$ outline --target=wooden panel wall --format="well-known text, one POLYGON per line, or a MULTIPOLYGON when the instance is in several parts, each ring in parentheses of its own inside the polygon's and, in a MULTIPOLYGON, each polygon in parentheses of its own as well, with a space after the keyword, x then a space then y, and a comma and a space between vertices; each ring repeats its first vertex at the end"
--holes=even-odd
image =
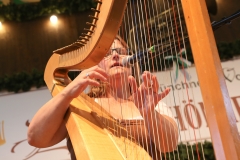
MULTIPOLYGON (((34 68, 39 70, 44 71, 45 66, 49 58, 52 54, 52 51, 61 47, 68 45, 77 40, 78 36, 83 32, 83 28, 86 27, 86 21, 91 21, 88 17, 88 15, 93 13, 90 11, 72 15, 63 15, 59 16, 59 25, 57 29, 49 25, 49 17, 46 17, 27 22, 7 22, 3 23, 3 28, 0 32, 0 76, 7 74, 12 74, 23 70, 30 71, 34 68)), ((217 42, 231 42, 240 39, 240 17, 230 25, 221 27, 221 28, 214 32, 217 42)), ((212 21, 217 21, 221 20, 224 16, 228 16, 239 10, 240 10, 239 0, 217 0, 218 10, 217 15, 210 15, 212 21)))
POLYGON ((46 63, 52 54, 52 51, 70 44, 76 41, 83 31, 84 27, 90 28, 85 23, 91 21, 88 17, 88 15, 93 13, 91 11, 87 11, 87 12, 75 14, 70 16, 68 15, 58 15, 59 22, 57 27, 54 27, 50 24, 49 17, 46 17, 26 22, 7 22, 3 23, 3 27, 0 31, 0 64, 1 68, 0 71, 0 76, 7 74, 15 73, 23 70, 28 72, 35 68, 41 71, 44 71, 46 63))

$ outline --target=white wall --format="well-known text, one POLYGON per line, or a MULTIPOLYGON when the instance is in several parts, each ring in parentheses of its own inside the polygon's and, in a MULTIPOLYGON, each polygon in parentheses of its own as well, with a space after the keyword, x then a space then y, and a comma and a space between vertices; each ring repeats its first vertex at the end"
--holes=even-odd
MULTIPOLYGON (((66 160, 70 159, 69 153, 66 147, 66 142, 64 141, 52 147, 38 150, 37 148, 30 146, 27 142, 27 129, 26 122, 28 121, 30 122, 33 116, 42 105, 48 101, 51 97, 50 93, 48 89, 41 89, 36 91, 31 91, 23 93, 6 95, 4 96, 0 96, 0 130, 4 129, 4 132, 6 142, 7 143, 1 144, 1 139, 0 142, 0 160, 21 160, 25 159, 38 160, 66 160), (64 149, 57 149, 60 147, 64 147, 64 149), (4 122, 4 127, 2 127, 2 122, 4 122)), ((4 133, 1 131, 0 134, 4 133)))

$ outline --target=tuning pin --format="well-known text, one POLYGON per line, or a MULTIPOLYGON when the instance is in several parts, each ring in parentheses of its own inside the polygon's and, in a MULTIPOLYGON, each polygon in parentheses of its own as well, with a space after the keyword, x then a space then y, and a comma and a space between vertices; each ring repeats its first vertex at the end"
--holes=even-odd
POLYGON ((80 39, 85 39, 83 40, 87 41, 90 39, 88 37, 79 36, 80 39))
POLYGON ((84 28, 85 31, 92 33, 95 32, 93 30, 84 28))
POLYGON ((97 20, 98 20, 98 17, 97 17, 90 15, 89 16, 89 17, 94 19, 97 20))
POLYGON ((71 45, 75 46, 80 47, 84 46, 84 44, 77 42, 76 42, 71 45))
POLYGON ((92 23, 86 22, 86 24, 91 26, 96 27, 96 25, 92 23))
POLYGON ((77 42, 84 45, 87 44, 86 42, 81 40, 77 40, 77 42))
POLYGON ((96 8, 91 8, 91 10, 95 12, 100 13, 100 10, 94 9, 96 8))
POLYGON ((83 36, 87 36, 87 37, 91 38, 92 36, 88 34, 82 33, 83 36))
POLYGON ((95 2, 102 4, 102 1, 100 0, 95 0, 95 2))

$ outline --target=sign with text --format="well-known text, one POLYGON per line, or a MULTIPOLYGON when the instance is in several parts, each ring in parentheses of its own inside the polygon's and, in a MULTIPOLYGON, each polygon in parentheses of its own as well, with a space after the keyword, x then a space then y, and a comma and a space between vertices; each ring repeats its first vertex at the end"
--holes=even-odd
MULTIPOLYGON (((179 75, 177 79, 174 78, 175 71, 172 70, 170 71, 154 73, 157 77, 160 84, 159 93, 168 88, 172 89, 168 96, 163 99, 163 100, 171 109, 173 115, 178 124, 180 131, 180 141, 195 141, 195 139, 210 140, 210 135, 208 127, 204 110, 204 105, 197 76, 195 67, 191 67, 180 71, 179 75)), ((240 113, 240 60, 235 60, 233 61, 222 62, 222 66, 225 79, 229 94, 232 104, 233 109, 237 122, 238 132, 240 129, 239 117, 240 113)))

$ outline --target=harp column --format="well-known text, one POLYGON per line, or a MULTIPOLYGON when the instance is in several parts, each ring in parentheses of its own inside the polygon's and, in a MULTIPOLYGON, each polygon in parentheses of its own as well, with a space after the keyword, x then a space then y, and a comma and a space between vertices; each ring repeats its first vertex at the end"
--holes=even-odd
POLYGON ((237 128, 236 124, 236 120, 228 93, 218 53, 215 40, 212 29, 207 9, 205 0, 181 0, 187 27, 196 68, 201 90, 207 119, 210 130, 212 140, 216 158, 219 160, 221 159, 234 160, 240 160, 240 137, 237 128))

